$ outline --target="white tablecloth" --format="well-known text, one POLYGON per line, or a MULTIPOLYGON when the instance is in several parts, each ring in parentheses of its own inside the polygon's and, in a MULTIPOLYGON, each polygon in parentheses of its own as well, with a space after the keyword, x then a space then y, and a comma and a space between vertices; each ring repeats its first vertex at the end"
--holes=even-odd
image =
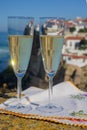
POLYGON ((53 88, 53 97, 51 102, 55 105, 58 106, 62 106, 63 110, 59 112, 55 112, 55 111, 52 113, 48 112, 44 112, 40 111, 37 109, 39 106, 43 106, 47 104, 48 104, 48 90, 44 90, 39 88, 33 87, 31 87, 21 93, 25 94, 24 95, 21 100, 21 102, 24 106, 25 104, 25 108, 17 109, 11 106, 17 106, 18 102, 16 98, 13 98, 9 99, 3 103, 1 105, 0 103, 0 108, 2 108, 6 110, 16 112, 25 114, 29 114, 36 115, 44 117, 48 117, 59 122, 61 122, 67 124, 71 124, 87 125, 87 93, 80 90, 74 86, 71 82, 67 81, 56 85, 53 88), (31 105, 31 110, 29 110, 29 108, 31 105))

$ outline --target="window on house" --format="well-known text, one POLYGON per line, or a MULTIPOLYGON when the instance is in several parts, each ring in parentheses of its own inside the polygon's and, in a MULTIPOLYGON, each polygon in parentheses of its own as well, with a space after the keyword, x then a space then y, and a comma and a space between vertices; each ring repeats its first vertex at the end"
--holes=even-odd
POLYGON ((68 57, 68 60, 71 60, 71 57, 68 57))
POLYGON ((78 49, 79 47, 79 43, 77 41, 75 44, 75 49, 78 49))
POLYGON ((70 42, 70 48, 72 46, 72 42, 70 42))

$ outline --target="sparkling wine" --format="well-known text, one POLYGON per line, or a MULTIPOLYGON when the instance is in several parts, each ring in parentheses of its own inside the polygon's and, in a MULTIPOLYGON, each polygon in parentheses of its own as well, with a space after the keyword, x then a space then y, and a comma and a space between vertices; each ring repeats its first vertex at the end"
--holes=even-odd
POLYGON ((11 35, 7 38, 9 39, 9 45, 11 56, 11 61, 14 71, 16 74, 17 75, 18 74, 20 76, 25 73, 26 69, 27 69, 31 53, 32 45, 32 41, 33 37, 31 36, 26 36, 22 35, 24 36, 18 35, 11 35))
POLYGON ((42 54, 44 67, 46 72, 47 72, 48 76, 51 76, 52 74, 53 78, 58 68, 60 62, 61 54, 62 49, 64 41, 64 37, 62 36, 46 36, 48 35, 44 36, 46 35, 41 35, 40 40, 41 40, 41 44, 42 54))

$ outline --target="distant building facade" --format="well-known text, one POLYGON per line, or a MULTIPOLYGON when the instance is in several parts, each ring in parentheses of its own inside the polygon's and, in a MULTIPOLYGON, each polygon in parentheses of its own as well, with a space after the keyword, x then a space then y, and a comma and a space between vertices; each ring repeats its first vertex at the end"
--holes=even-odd
POLYGON ((79 44, 81 40, 85 38, 85 36, 75 36, 71 35, 73 36, 69 36, 65 38, 65 44, 64 44, 62 52, 63 58, 68 64, 71 64, 76 65, 80 67, 87 65, 87 58, 86 53, 87 55, 87 50, 79 50, 79 44))

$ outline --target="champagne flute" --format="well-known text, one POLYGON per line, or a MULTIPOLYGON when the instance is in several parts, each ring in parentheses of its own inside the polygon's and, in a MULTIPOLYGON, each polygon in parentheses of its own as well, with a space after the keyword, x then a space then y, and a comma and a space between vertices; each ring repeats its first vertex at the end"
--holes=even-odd
POLYGON ((64 107, 60 106, 54 105, 54 103, 52 103, 53 83, 53 79, 56 73, 60 62, 62 50, 63 45, 64 41, 64 19, 59 19, 55 17, 41 17, 40 20, 40 42, 42 57, 45 71, 49 79, 49 89, 48 93, 49 97, 49 103, 45 106, 39 106, 37 109, 40 111, 52 113, 53 112, 58 112, 64 109, 62 108, 64 107))
MULTIPOLYGON (((25 74, 29 63, 32 47, 33 38, 34 22, 34 18, 32 17, 13 16, 9 16, 8 19, 8 33, 9 47, 11 58, 11 63, 15 74, 17 78, 17 87, 18 101, 17 99, 18 103, 17 108, 20 109, 18 108, 23 108, 26 106, 22 105, 21 98, 22 85, 21 81, 22 83, 22 78, 23 78, 25 74)), ((17 106, 12 106, 15 107, 17 106)), ((31 107, 30 108, 31 110, 31 107)))

